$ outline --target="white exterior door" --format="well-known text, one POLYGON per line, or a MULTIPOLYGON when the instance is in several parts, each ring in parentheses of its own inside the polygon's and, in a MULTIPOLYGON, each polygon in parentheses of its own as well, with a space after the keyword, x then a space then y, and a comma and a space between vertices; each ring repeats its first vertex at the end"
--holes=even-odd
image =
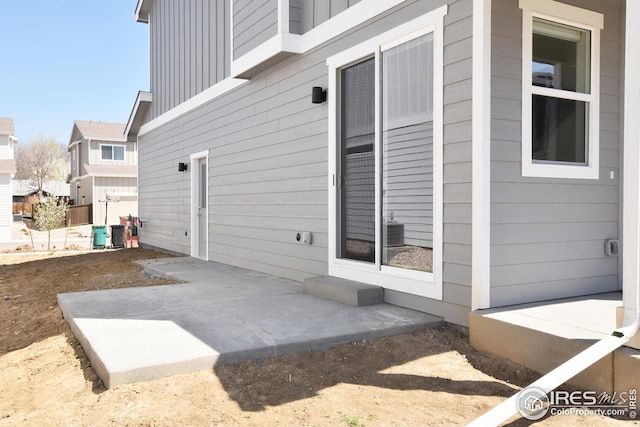
POLYGON ((192 199, 191 208, 192 216, 191 255, 198 258, 208 260, 208 174, 207 170, 208 166, 207 152, 191 155, 191 177, 192 199))

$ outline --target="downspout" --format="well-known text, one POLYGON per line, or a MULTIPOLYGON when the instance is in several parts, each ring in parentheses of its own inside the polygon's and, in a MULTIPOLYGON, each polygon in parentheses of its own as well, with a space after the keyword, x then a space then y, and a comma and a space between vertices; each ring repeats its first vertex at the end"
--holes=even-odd
POLYGON ((467 427, 476 427, 497 426, 518 413, 518 401, 523 392, 534 387, 548 393, 598 361, 624 344, 637 333, 640 325, 639 319, 636 317, 635 321, 616 330, 609 336, 599 341, 582 352, 562 364, 530 385, 470 423, 467 427))
MULTIPOLYGON (((534 387, 548 393, 623 345, 639 332, 640 326, 640 222, 639 214, 640 210, 640 126, 637 119, 640 114, 640 77, 637 73, 640 63, 640 43, 625 43, 625 86, 624 114, 623 227, 623 294, 624 316, 623 324, 609 336, 601 340, 559 366, 530 385, 469 424, 469 426, 497 426, 518 413, 518 400, 524 391, 534 387)), ((626 5, 625 40, 637 40, 637 33, 640 23, 640 2, 627 0, 626 5)))

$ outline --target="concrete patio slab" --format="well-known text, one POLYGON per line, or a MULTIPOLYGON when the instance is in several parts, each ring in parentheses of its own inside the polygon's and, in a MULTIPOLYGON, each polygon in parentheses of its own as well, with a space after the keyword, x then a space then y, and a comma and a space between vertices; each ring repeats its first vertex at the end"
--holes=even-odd
MULTIPOLYGON (((470 339, 472 346, 478 350, 503 357, 541 373, 547 373, 599 340, 610 335, 616 327, 616 307, 623 305, 621 292, 599 294, 475 311, 470 314, 470 339)), ((640 383, 640 351, 624 347, 606 356, 568 381, 570 385, 579 389, 622 393, 630 390, 630 383, 635 387, 640 383)))
POLYGON ((186 282, 176 285, 84 292, 58 295, 58 301, 65 317, 85 351, 98 375, 108 388, 127 383, 150 380, 172 375, 213 368, 218 365, 303 351, 326 349, 343 343, 440 326, 443 322, 439 317, 386 304, 362 307, 354 307, 306 294, 299 283, 240 268, 185 257, 143 261, 145 272, 156 275, 165 275, 186 282))

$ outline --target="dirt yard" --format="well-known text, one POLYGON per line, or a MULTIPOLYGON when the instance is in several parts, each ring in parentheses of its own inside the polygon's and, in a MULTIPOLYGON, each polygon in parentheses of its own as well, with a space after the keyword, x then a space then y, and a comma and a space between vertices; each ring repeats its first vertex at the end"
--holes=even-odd
MULTIPOLYGON (((154 381, 120 386, 107 390, 96 376, 77 341, 73 336, 56 303, 56 294, 65 292, 152 285, 171 285, 166 280, 145 277, 131 260, 167 256, 141 248, 109 252, 99 252, 69 256, 0 254, 0 426, 357 426, 441 426, 464 425, 535 379, 537 375, 512 363, 473 351, 465 336, 450 328, 424 331, 337 347, 326 352, 311 352, 252 361, 154 381)), ((549 426, 626 426, 639 424, 601 417, 572 415, 546 418, 534 425, 549 426)), ((527 420, 515 418, 508 425, 515 426, 532 425, 527 420)))

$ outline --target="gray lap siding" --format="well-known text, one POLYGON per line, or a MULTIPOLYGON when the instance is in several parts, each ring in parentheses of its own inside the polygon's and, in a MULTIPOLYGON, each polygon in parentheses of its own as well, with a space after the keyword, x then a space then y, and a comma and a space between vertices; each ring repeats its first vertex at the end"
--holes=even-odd
MULTIPOLYGON (((408 1, 378 18, 305 54, 294 56, 252 78, 249 82, 170 122, 139 136, 140 180, 140 215, 145 221, 141 242, 186 254, 190 254, 190 173, 177 172, 177 163, 188 161, 190 154, 209 150, 209 248, 209 259, 296 280, 328 273, 328 104, 311 104, 311 86, 328 87, 326 58, 440 6, 444 1, 408 1), (313 232, 313 245, 297 243, 295 236, 301 231, 313 232)), ((471 42, 471 0, 450 1, 449 14, 445 17, 444 160, 444 302, 388 291, 389 301, 442 315, 454 323, 467 324, 471 290, 471 142, 471 42)))
POLYGON ((615 290, 619 289, 618 258, 605 256, 604 240, 619 237, 620 115, 621 2, 579 1, 565 1, 570 4, 606 14, 602 33, 601 72, 600 179, 594 180, 528 178, 521 175, 521 72, 522 16, 517 3, 509 0, 494 0, 493 21, 501 24, 493 26, 492 64, 491 221, 491 306, 497 306, 615 290))

